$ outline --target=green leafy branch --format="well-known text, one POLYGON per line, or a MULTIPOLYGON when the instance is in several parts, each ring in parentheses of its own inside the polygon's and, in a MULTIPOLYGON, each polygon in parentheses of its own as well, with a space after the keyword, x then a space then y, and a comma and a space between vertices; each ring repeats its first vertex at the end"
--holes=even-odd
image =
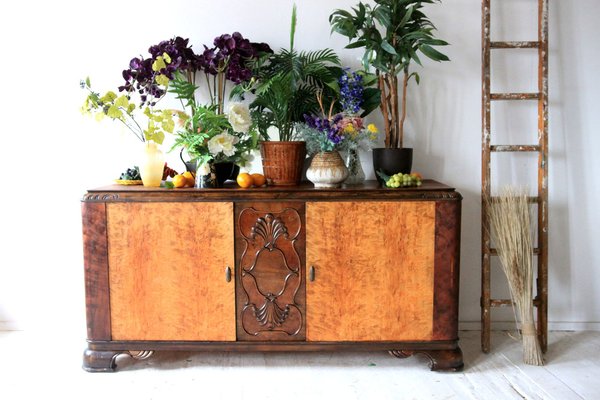
POLYGON ((172 133, 174 129, 173 111, 169 110, 156 110, 146 106, 143 110, 143 114, 147 120, 147 124, 145 129, 137 122, 135 114, 139 108, 131 101, 127 95, 118 96, 115 92, 109 91, 102 95, 92 90, 89 77, 85 81, 81 81, 81 87, 89 92, 85 100, 81 110, 85 114, 95 115, 96 120, 100 121, 106 117, 119 121, 127 127, 140 141, 144 142, 150 140, 160 144, 164 141, 165 133, 172 133))

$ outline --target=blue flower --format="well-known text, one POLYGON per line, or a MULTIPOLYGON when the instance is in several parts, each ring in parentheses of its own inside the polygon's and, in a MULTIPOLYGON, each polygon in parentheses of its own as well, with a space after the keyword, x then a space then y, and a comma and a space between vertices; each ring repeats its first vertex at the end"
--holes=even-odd
POLYGON ((340 93, 340 102, 345 113, 351 114, 355 114, 359 112, 363 103, 363 93, 364 89, 362 81, 363 81, 363 77, 355 72, 349 72, 347 68, 346 71, 339 79, 340 93))

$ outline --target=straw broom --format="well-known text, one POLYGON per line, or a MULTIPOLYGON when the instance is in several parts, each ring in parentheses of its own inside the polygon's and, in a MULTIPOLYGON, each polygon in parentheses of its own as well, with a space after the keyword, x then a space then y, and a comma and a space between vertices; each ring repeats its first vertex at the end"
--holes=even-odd
POLYGON ((521 323, 521 332, 523 343, 523 359, 526 364, 535 365, 543 365, 543 359, 534 321, 533 300, 533 247, 531 233, 531 222, 530 207, 528 201, 527 190, 518 190, 506 185, 499 197, 493 200, 486 198, 488 216, 492 229, 495 233, 495 242, 503 270, 507 278, 513 303, 516 307, 516 313, 521 323))

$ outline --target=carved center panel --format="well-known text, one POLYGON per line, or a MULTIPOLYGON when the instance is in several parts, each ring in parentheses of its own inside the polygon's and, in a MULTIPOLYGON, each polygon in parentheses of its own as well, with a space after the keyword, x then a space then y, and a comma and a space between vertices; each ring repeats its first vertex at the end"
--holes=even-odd
POLYGON ((300 254, 298 249, 304 249, 305 235, 303 224, 304 204, 278 204, 274 207, 270 203, 265 204, 239 204, 236 208, 236 236, 238 327, 238 339, 257 340, 303 340, 305 336, 304 321, 304 303, 305 291, 302 284, 304 273, 304 254, 300 254))

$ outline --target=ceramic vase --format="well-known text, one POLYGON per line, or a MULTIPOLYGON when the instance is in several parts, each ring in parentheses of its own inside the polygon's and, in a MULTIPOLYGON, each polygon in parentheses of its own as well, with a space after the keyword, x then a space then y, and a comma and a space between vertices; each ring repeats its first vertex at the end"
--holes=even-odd
POLYGON ((339 188, 348 176, 348 170, 343 160, 337 151, 333 151, 331 152, 321 152, 316 154, 313 158, 311 164, 306 173, 307 179, 313 183, 316 188, 339 188))

